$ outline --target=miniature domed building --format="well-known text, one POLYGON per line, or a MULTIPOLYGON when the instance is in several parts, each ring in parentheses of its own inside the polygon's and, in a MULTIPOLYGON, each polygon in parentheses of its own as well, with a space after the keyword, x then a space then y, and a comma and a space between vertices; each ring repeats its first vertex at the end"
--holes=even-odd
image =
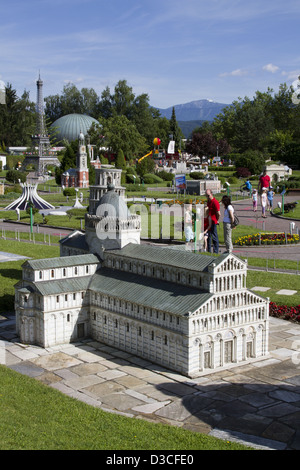
POLYGON ((67 140, 70 142, 75 141, 81 133, 86 136, 93 123, 98 124, 100 123, 97 120, 87 115, 75 114, 68 114, 58 119, 51 125, 51 129, 55 132, 55 138, 59 141, 67 140))

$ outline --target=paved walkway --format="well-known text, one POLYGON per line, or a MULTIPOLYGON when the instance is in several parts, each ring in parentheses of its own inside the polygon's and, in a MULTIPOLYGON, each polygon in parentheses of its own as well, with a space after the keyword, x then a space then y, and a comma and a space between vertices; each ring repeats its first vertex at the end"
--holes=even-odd
POLYGON ((300 450, 300 433, 299 429, 300 411, 300 378, 299 369, 300 325, 272 318, 270 320, 270 353, 268 357, 252 364, 230 368, 192 380, 130 354, 91 340, 44 349, 39 347, 19 344, 15 331, 14 315, 1 315, 0 320, 0 362, 20 373, 28 375, 67 395, 112 413, 168 424, 230 440, 236 440, 261 449, 292 450, 300 450))

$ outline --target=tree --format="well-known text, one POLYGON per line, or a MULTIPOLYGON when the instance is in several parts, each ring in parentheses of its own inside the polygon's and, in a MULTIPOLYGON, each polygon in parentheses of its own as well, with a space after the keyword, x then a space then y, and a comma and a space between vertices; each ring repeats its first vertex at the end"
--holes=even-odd
POLYGON ((117 154, 119 150, 122 150, 127 160, 129 160, 136 156, 141 156, 147 149, 147 145, 144 137, 141 136, 137 130, 135 125, 131 122, 124 115, 112 117, 106 120, 100 120, 101 130, 94 127, 91 133, 91 142, 99 147, 105 147, 109 154, 117 154))
POLYGON ((78 147, 78 140, 77 140, 66 146, 66 148, 63 157, 61 161, 61 166, 55 168, 55 179, 57 184, 60 185, 61 183, 61 177, 64 172, 71 168, 75 168, 76 166, 76 154, 78 147))
POLYGON ((29 147, 31 144, 31 136, 34 132, 36 123, 35 105, 29 99, 29 92, 24 91, 20 99, 17 95, 17 91, 13 89, 11 84, 7 84, 6 89, 6 93, 5 104, 0 105, 0 141, 5 147, 10 146, 24 146, 29 147))
POLYGON ((175 142, 175 151, 181 148, 181 139, 185 138, 177 122, 176 117, 175 108, 173 107, 170 121, 169 128, 170 135, 172 135, 175 142))
POLYGON ((17 170, 8 170, 6 174, 6 179, 7 181, 12 183, 15 184, 20 180, 20 182, 24 183, 26 180, 26 173, 21 172, 17 170))
POLYGON ((149 156, 145 158, 139 163, 137 163, 136 167, 136 171, 139 176, 144 176, 145 174, 152 173, 154 172, 155 164, 155 163, 151 156, 149 156))
POLYGON ((218 155, 223 156, 227 155, 230 150, 230 147, 225 139, 220 139, 217 141, 213 136, 211 132, 200 132, 194 131, 192 135, 192 139, 187 143, 186 147, 186 151, 192 155, 200 157, 202 164, 203 157, 207 156, 214 157, 218 152, 218 155))
POLYGON ((79 91, 73 83, 69 83, 64 86, 62 95, 53 95, 45 98, 45 113, 51 124, 59 118, 68 114, 86 114, 91 116, 97 118, 99 114, 99 99, 94 89, 83 88, 79 91))
POLYGON ((126 163, 123 151, 121 150, 123 149, 119 149, 117 153, 115 164, 115 166, 118 170, 119 169, 125 170, 126 168, 126 163))
POLYGON ((265 163, 265 159, 264 155, 260 152, 256 150, 247 150, 243 154, 231 155, 232 159, 234 159, 236 168, 237 167, 241 167, 246 168, 250 171, 252 175, 259 175, 261 172, 263 168, 265 163))

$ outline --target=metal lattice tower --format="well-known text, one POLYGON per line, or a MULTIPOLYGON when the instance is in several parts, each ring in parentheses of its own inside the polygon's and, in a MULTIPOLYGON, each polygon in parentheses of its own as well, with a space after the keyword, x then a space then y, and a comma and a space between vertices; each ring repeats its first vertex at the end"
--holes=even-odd
POLYGON ((44 109, 43 88, 43 82, 41 79, 39 73, 39 77, 36 83, 37 85, 37 93, 36 112, 37 116, 36 121, 36 133, 32 137, 32 147, 33 147, 31 155, 26 155, 22 165, 22 170, 25 171, 28 165, 34 165, 36 168, 39 176, 43 176, 45 172, 47 165, 60 166, 60 162, 56 156, 50 156, 50 141, 49 136, 47 132, 45 121, 44 109), (36 146, 38 150, 38 154, 36 156, 36 146))
POLYGON ((37 135, 44 136, 46 135, 46 129, 44 117, 44 107, 43 92, 42 87, 43 89, 43 82, 40 77, 40 75, 39 74, 39 78, 36 83, 37 85, 37 95, 36 110, 37 114, 36 133, 37 135))
POLYGON ((33 139, 33 141, 38 148, 38 157, 42 157, 46 156, 49 152, 50 144, 49 137, 47 133, 46 128, 44 114, 43 86, 43 82, 41 79, 39 73, 39 78, 36 83, 37 85, 37 100, 36 107, 37 115, 36 130, 36 134, 33 139))

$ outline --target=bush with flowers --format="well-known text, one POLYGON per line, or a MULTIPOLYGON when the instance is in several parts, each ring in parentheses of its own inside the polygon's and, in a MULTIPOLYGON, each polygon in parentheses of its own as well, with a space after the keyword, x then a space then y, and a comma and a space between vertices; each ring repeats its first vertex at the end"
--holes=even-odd
POLYGON ((269 315, 278 318, 295 322, 300 323, 300 305, 294 307, 290 307, 285 305, 278 305, 274 302, 270 302, 269 305, 269 315))
POLYGON ((282 245, 287 244, 299 243, 299 235, 295 234, 291 235, 292 234, 278 233, 258 233, 256 234, 243 236, 238 238, 234 241, 234 244, 241 246, 265 245, 282 245))

